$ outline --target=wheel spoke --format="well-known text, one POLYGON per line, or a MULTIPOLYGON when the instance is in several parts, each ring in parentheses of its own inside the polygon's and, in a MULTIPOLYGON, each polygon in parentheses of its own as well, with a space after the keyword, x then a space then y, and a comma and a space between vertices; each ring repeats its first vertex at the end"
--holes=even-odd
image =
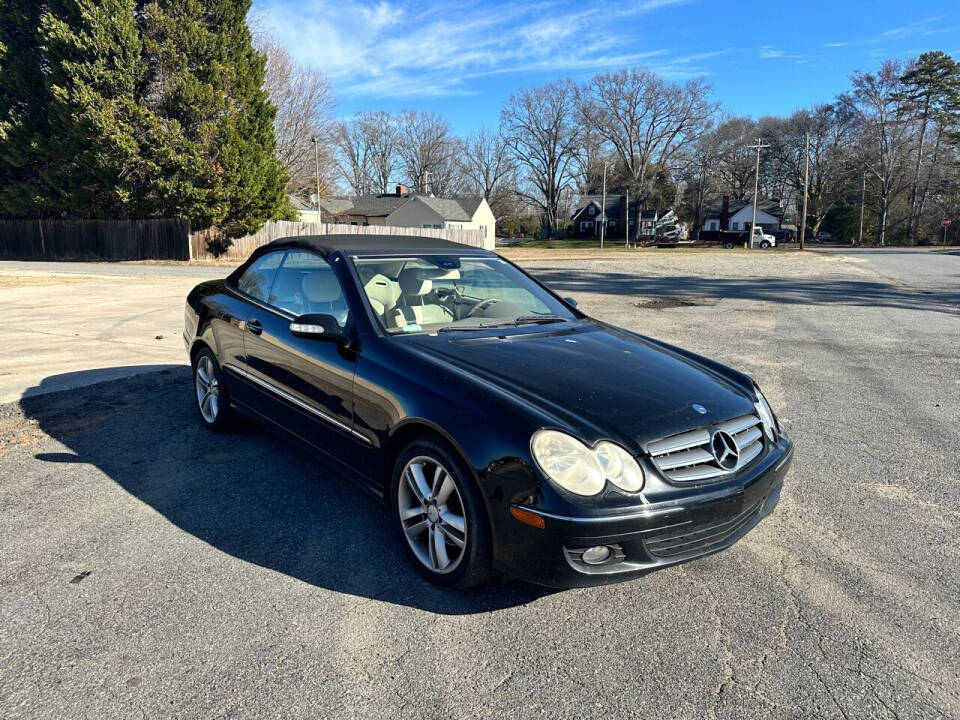
POLYGON ((436 501, 439 506, 445 505, 449 499, 455 488, 455 484, 449 474, 444 473, 443 479, 439 489, 435 494, 436 501))
POLYGON ((419 516, 423 516, 425 513, 421 506, 417 505, 405 509, 401 511, 401 518, 404 520, 409 520, 419 516))
POLYGON ((211 393, 207 392, 204 396, 200 406, 203 412, 205 417, 209 420, 211 419, 211 413, 210 406, 212 397, 213 397, 211 393))
POLYGON ((438 569, 438 563, 436 555, 434 538, 436 534, 435 526, 430 525, 428 531, 427 543, 428 547, 429 563, 431 568, 435 570, 438 569))
POLYGON ((444 537, 458 547, 462 549, 465 545, 465 540, 452 528, 443 524, 437 526, 444 537))
POLYGON ((407 485, 418 503, 422 505, 426 502, 426 498, 422 494, 411 472, 410 468, 407 468, 404 472, 403 477, 407 485))
POLYGON ((437 568, 441 570, 445 569, 450 563, 450 559, 447 552, 446 543, 443 533, 439 531, 439 526, 435 526, 432 534, 433 546, 433 554, 437 564, 437 568))
POLYGON ((447 510, 443 510, 440 514, 441 521, 446 525, 452 527, 461 534, 465 534, 465 518, 447 510))
POLYGON ((441 465, 436 465, 431 487, 431 493, 434 498, 437 498, 443 480, 446 476, 446 473, 441 465))
POLYGON ((423 464, 412 464, 409 468, 417 489, 419 498, 422 502, 432 496, 430 487, 427 481, 424 472, 423 464))
POLYGON ((404 530, 407 536, 412 539, 417 537, 430 527, 429 522, 425 519, 421 521, 405 527, 404 530))
POLYGON ((204 385, 205 386, 209 386, 211 376, 209 362, 208 358, 203 357, 198 365, 197 372, 199 377, 204 385))

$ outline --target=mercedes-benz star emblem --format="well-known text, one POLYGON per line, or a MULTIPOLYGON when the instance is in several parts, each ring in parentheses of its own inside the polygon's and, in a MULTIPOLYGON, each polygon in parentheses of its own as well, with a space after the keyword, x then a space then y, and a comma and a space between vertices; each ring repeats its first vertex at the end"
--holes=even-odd
POLYGON ((707 409, 699 403, 692 404, 692 409, 698 413, 703 415, 707 413, 707 409))
POLYGON ((717 430, 713 435, 711 439, 711 448, 714 456, 720 467, 726 470, 734 470, 737 466, 739 462, 740 453, 737 445, 732 436, 721 430, 717 430))

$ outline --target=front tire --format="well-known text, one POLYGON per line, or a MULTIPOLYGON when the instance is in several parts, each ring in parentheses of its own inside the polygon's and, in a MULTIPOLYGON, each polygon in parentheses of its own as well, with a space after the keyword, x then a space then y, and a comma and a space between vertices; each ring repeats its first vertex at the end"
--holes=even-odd
POLYGON ((765 240, 760 243, 760 247, 763 249, 767 249, 771 247, 770 242, 765 240))
POLYGON ((231 426, 233 419, 228 393, 223 381, 223 375, 221 367, 210 348, 203 348, 195 357, 193 367, 194 389, 195 402, 201 421, 206 428, 216 431, 224 431, 231 426))
POLYGON ((410 561, 419 573, 431 582, 444 587, 463 589, 483 583, 492 577, 492 544, 486 510, 473 476, 462 459, 443 443, 432 438, 424 438, 413 442, 404 449, 394 465, 391 487, 392 512, 410 561))

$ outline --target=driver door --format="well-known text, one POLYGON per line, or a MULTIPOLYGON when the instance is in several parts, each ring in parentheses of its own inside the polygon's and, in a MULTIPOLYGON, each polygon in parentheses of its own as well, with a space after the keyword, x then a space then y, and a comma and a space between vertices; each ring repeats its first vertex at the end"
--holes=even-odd
POLYGON ((325 258, 306 250, 292 249, 287 251, 277 271, 265 303, 253 307, 246 321, 244 347, 248 377, 259 389, 255 410, 313 446, 352 467, 359 466, 356 440, 353 431, 353 387, 357 361, 355 354, 336 342, 294 335, 288 326, 297 316, 307 313, 321 313, 333 316, 343 329, 350 324, 350 315, 338 278, 325 258))

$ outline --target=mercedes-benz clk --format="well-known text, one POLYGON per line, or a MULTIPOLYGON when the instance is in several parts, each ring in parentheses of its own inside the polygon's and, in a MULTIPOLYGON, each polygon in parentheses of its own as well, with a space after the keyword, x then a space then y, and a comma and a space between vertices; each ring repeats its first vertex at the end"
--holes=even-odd
MULTIPOLYGON (((320 454, 368 489, 385 500, 387 514, 414 567, 429 580, 448 587, 469 587, 502 573, 558 588, 620 581, 729 547, 775 508, 794 449, 756 383, 742 373, 688 351, 593 319, 496 253, 431 238, 347 235, 285 238, 263 246, 226 279, 201 283, 187 297, 184 337, 193 369, 192 393, 203 426, 225 431, 238 413, 287 434, 297 448, 320 454)), ((358 533, 382 517, 355 518, 358 533)))

